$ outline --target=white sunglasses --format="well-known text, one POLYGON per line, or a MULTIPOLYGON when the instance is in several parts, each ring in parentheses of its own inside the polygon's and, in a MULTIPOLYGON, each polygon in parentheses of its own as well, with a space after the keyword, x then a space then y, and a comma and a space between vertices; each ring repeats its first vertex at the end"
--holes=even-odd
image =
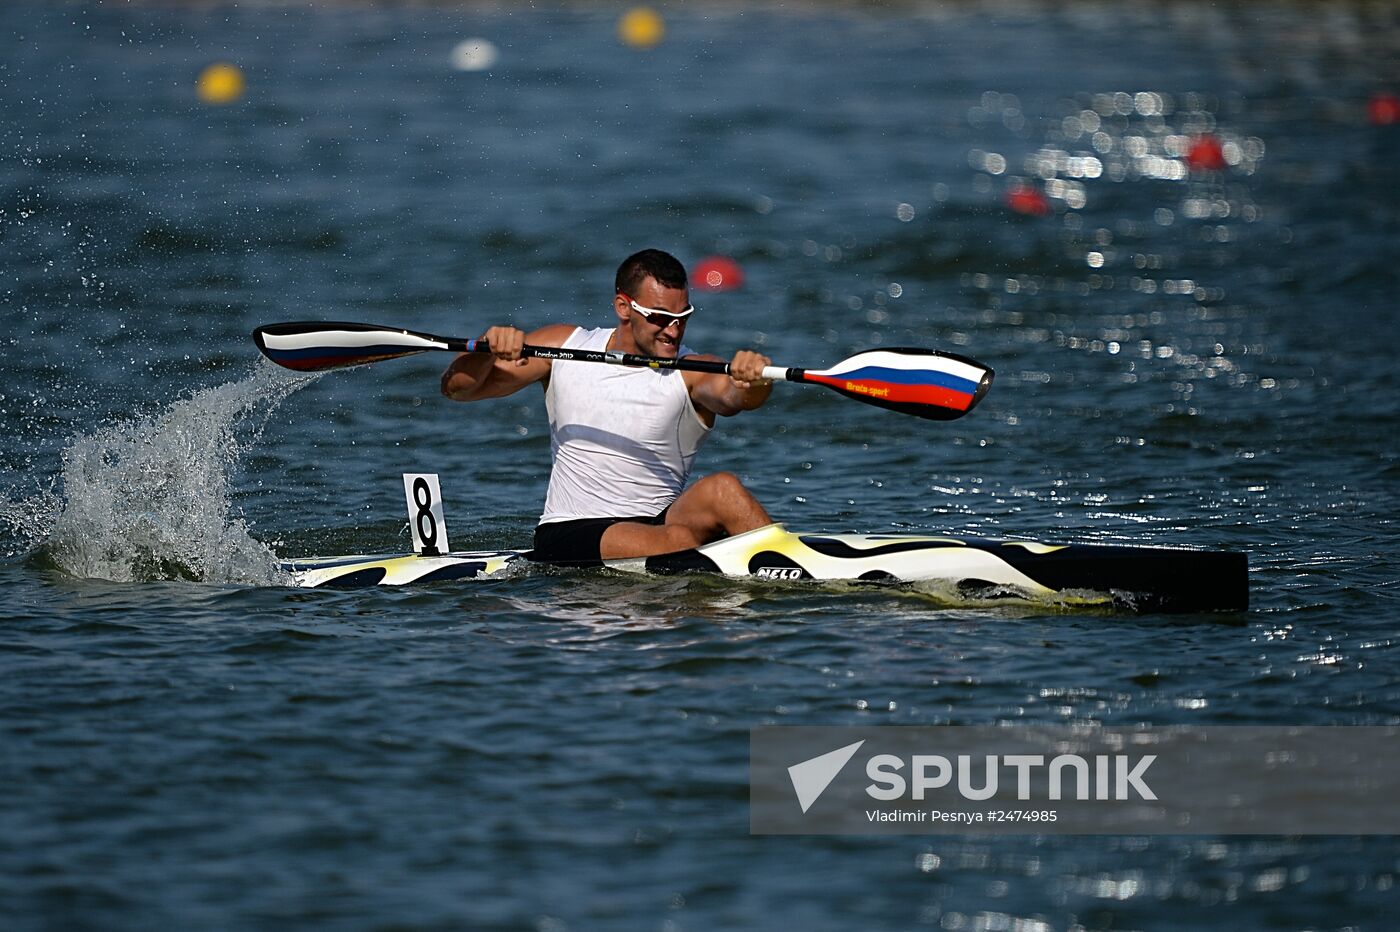
POLYGON ((642 306, 629 296, 624 293, 618 293, 627 300, 631 308, 638 313, 650 324, 655 325, 663 329, 674 322, 683 320, 695 311, 695 307, 689 304, 680 312, 676 313, 642 306))

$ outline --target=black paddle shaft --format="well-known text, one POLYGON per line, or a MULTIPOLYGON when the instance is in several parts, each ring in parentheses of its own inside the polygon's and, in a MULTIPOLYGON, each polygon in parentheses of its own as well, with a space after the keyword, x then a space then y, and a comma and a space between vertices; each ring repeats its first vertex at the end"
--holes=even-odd
MULTIPOLYGON (((664 358, 618 352, 527 345, 522 346, 522 356, 556 361, 573 361, 603 363, 633 367, 690 371, 720 374, 729 374, 729 363, 692 358, 664 358)), ((474 352, 490 352, 488 343, 484 340, 468 340, 463 351, 474 352)), ((799 368, 786 368, 784 378, 788 381, 801 381, 803 370, 799 368)))

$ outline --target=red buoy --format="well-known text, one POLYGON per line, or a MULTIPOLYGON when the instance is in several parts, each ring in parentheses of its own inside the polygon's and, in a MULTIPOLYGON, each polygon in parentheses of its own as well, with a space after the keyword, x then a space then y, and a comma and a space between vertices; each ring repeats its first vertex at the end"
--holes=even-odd
POLYGON ((1048 216, 1051 212, 1051 207, 1048 199, 1044 193, 1037 188, 1026 185, 1015 185, 1008 192, 1005 199, 1006 206, 1013 211, 1020 214, 1030 216, 1048 216))
POLYGON ((1218 138, 1212 135, 1202 135, 1193 140, 1185 158, 1189 167, 1196 171, 1219 171, 1225 169, 1227 165, 1222 144, 1218 138))
POLYGON ((1370 124, 1378 126, 1387 126, 1400 124, 1400 96, 1387 92, 1378 92, 1369 99, 1367 111, 1370 124))
POLYGON ((699 289, 716 292, 736 289, 742 287, 744 280, 743 270, 735 261, 726 257, 712 256, 699 260, 693 268, 692 283, 699 289))

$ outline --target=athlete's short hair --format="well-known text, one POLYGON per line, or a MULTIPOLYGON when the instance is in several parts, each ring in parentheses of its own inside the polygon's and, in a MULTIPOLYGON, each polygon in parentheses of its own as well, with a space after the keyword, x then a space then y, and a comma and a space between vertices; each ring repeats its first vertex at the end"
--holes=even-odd
POLYGON ((687 274, 683 265, 672 255, 658 249, 645 249, 628 257, 619 267, 615 279, 615 292, 632 295, 649 276, 665 287, 678 289, 687 287, 687 274))

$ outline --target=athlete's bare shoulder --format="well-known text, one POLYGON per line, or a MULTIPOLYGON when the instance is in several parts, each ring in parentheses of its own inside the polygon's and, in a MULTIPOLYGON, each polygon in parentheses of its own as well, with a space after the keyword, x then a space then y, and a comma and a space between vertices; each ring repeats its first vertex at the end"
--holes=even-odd
POLYGON ((526 342, 530 344, 554 347, 561 347, 564 343, 575 331, 579 329, 578 325, 567 323, 557 323, 543 326, 527 334, 526 342))

